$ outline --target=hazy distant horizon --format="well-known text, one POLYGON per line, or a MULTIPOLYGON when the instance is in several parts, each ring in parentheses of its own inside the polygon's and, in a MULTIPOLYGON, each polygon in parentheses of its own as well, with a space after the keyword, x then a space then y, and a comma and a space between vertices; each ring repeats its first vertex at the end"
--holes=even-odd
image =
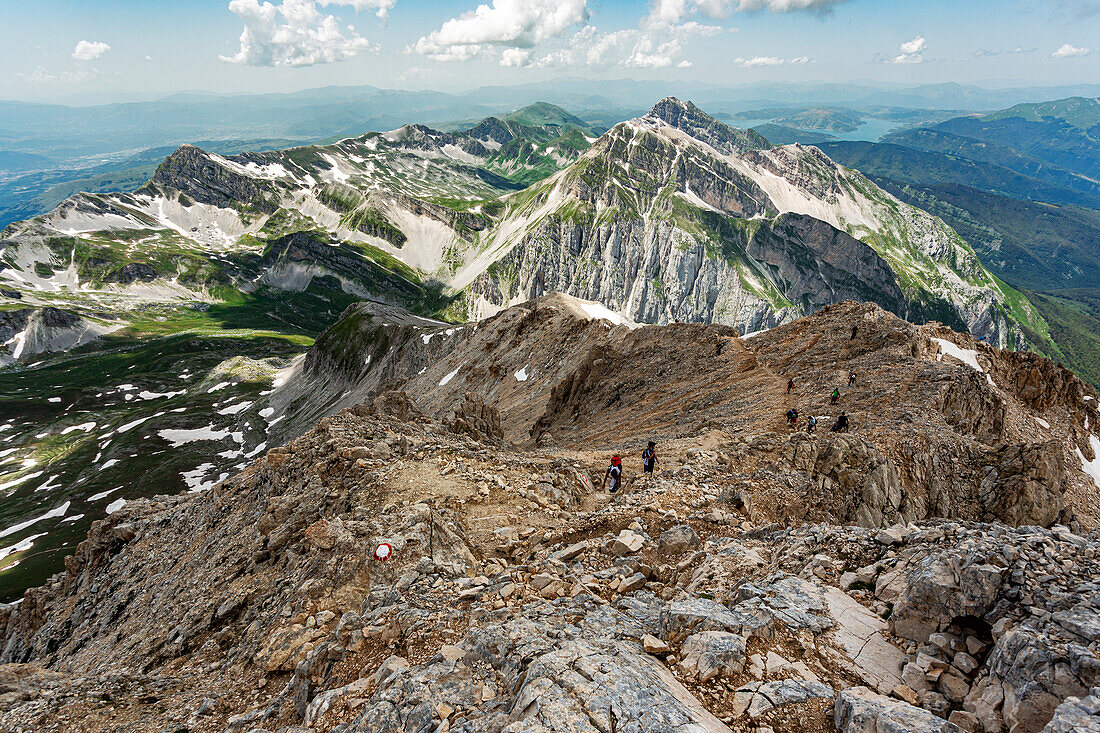
MULTIPOLYGON (((816 87, 825 90, 846 87, 892 92, 914 91, 954 85, 963 90, 980 90, 990 92, 1030 92, 1033 98, 1019 101, 1051 100, 1066 96, 1100 96, 1100 82, 1071 83, 1055 82, 1044 84, 1015 80, 996 80, 961 83, 949 82, 909 84, 860 79, 842 81, 810 80, 795 82, 762 81, 730 84, 623 77, 616 79, 602 79, 562 76, 532 82, 509 84, 485 84, 453 89, 408 86, 402 87, 389 87, 366 84, 339 84, 305 87, 283 91, 265 91, 251 90, 239 92, 194 88, 155 92, 96 92, 74 93, 50 100, 10 98, 0 98, 0 103, 22 103, 84 107, 120 104, 153 103, 187 96, 225 98, 261 97, 271 95, 293 96, 325 91, 376 90, 382 92, 428 94, 436 93, 456 97, 468 96, 485 89, 520 90, 526 87, 587 82, 594 84, 643 84, 669 90, 667 94, 676 95, 677 88, 710 92, 750 93, 762 89, 801 89, 816 87)), ((655 101, 666 94, 656 91, 655 101)))

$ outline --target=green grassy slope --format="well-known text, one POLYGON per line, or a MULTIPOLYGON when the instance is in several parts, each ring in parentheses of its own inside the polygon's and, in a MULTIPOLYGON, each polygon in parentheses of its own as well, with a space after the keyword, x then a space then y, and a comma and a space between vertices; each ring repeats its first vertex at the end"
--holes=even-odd
POLYGON ((1045 292, 1025 291, 1030 301, 1040 312, 1048 322, 1051 335, 1061 352, 1060 360, 1081 377, 1100 389, 1100 288, 1045 292))
POLYGON ((587 128, 587 124, 583 120, 562 108, 546 102, 538 102, 522 108, 502 117, 502 119, 533 127, 537 126, 550 125, 562 126, 573 125, 583 128, 587 128))

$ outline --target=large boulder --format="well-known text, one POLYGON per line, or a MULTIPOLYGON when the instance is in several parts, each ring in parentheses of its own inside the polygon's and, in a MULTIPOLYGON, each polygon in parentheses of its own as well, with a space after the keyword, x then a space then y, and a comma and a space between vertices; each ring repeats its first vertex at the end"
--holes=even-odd
POLYGON ((1047 726, 1042 729, 1042 733, 1100 733, 1100 688, 1093 688, 1089 696, 1081 698, 1075 697, 1067 698, 1055 711, 1053 718, 1047 726))
POLYGON ((463 402, 447 412, 441 421, 453 432, 468 435, 479 441, 490 442, 500 442, 503 438, 503 431, 500 413, 497 407, 487 402, 479 395, 472 393, 466 393, 463 402))
POLYGON ((925 710, 875 692, 865 687, 855 687, 842 691, 837 697, 834 710, 834 721, 838 733, 959 733, 957 727, 925 710))
POLYGON ((744 669, 746 658, 746 640, 739 635, 720 631, 705 631, 690 636, 685 640, 682 648, 680 665, 686 673, 692 675, 701 682, 706 682, 718 676, 734 676, 744 669))
POLYGON ((956 618, 965 616, 982 617, 992 608, 998 597, 1004 570, 986 563, 965 565, 962 559, 946 554, 936 554, 916 558, 881 576, 876 587, 876 596, 895 605, 889 621, 891 630, 898 636, 920 642, 927 641, 929 635, 945 628, 956 618))
POLYGON ((688 525, 677 525, 667 530, 660 535, 658 549, 660 553, 670 556, 678 556, 695 549, 700 545, 700 539, 697 533, 688 525))

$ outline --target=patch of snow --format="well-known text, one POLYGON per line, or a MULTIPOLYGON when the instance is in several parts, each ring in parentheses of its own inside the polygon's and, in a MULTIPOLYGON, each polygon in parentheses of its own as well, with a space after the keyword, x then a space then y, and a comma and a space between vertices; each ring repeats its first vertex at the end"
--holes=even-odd
POLYGON ((95 494, 84 500, 89 503, 100 500, 108 496, 123 487, 119 486, 112 489, 95 494))
POLYGON ((685 190, 682 192, 677 192, 677 195, 695 207, 725 215, 721 210, 710 204, 705 201, 691 190, 689 185, 685 184, 685 190))
POLYGON ((230 385, 230 382, 220 382, 207 390, 207 393, 211 393, 218 390, 222 389, 230 385))
POLYGON ((330 154, 322 154, 322 156, 332 167, 329 174, 334 182, 341 183, 346 182, 350 179, 350 175, 341 170, 337 161, 330 154))
POLYGON ((163 393, 156 393, 145 390, 138 393, 137 398, 144 400, 148 400, 160 398, 169 398, 181 395, 186 394, 186 390, 174 391, 163 393))
POLYGON ((251 458, 257 455, 265 450, 267 446, 267 442, 261 442, 252 450, 244 454, 244 458, 251 458))
POLYGON ((63 517, 70 505, 70 501, 66 501, 62 505, 39 516, 12 526, 0 531, 0 538, 16 533, 41 521, 53 518, 63 517))
POLYGON ((271 407, 267 407, 260 410, 258 414, 265 419, 271 416, 276 411, 271 407))
POLYGON ((158 435, 166 440, 174 447, 178 447, 187 443, 203 440, 223 440, 232 434, 227 430, 215 430, 213 424, 204 427, 193 429, 164 429, 159 431, 158 435))
POLYGON ((249 408, 253 403, 249 401, 239 403, 228 406, 223 409, 218 411, 218 414, 223 415, 235 415, 249 408))
POLYGON ((60 403, 62 398, 58 397, 50 397, 52 398, 47 398, 47 402, 52 403, 60 403))
POLYGON ((271 386, 276 389, 280 387, 293 375, 304 360, 304 353, 294 358, 287 367, 277 372, 271 386))
POLYGON ((88 432, 95 428, 97 424, 94 422, 88 422, 68 427, 62 430, 60 434, 63 435, 67 434, 71 432, 80 431, 88 432))
POLYGON ((528 365, 526 365, 514 374, 515 379, 520 382, 524 382, 528 380, 528 375, 526 370, 528 365))
POLYGON ((640 326, 623 315, 615 312, 600 303, 576 299, 576 303, 590 318, 608 321, 616 325, 624 325, 632 329, 640 326))
POLYGON ((0 549, 0 561, 8 556, 16 553, 28 551, 33 546, 34 540, 46 535, 47 533, 41 533, 29 536, 14 545, 0 549))
POLYGON ((104 470, 110 467, 119 463, 120 461, 117 459, 110 459, 103 464, 100 468, 100 470, 104 470))
POLYGON ((85 516, 82 512, 81 514, 72 515, 64 518, 61 521, 64 523, 73 522, 77 521, 85 516))
POLYGON ((0 484, 0 491, 19 485, 25 482, 42 475, 45 471, 39 471, 22 476, 0 484))
POLYGON ((128 502, 123 498, 119 498, 112 502, 106 506, 105 511, 108 515, 115 513, 121 509, 128 502))
POLYGON ((452 380, 456 376, 459 371, 461 366, 450 373, 444 376, 440 381, 439 386, 444 386, 452 380))
POLYGON ((203 491, 214 485, 215 481, 204 482, 203 480, 206 474, 215 467, 213 463, 204 463, 191 470, 180 474, 188 488, 188 491, 192 493, 203 491))
POLYGON ((46 481, 35 489, 35 493, 46 491, 57 488, 61 485, 52 483, 58 478, 58 475, 52 475, 46 479, 46 481))
POLYGON ((977 352, 974 350, 963 349, 952 342, 944 339, 936 338, 930 339, 939 345, 941 353, 937 357, 937 361, 942 361, 943 354, 949 355, 966 364, 980 373, 984 373, 983 369, 977 361, 977 352))
POLYGON ((1075 448, 1077 455, 1081 462, 1083 471, 1091 477, 1098 488, 1100 488, 1100 438, 1094 435, 1089 435, 1089 443, 1095 458, 1091 461, 1087 461, 1079 448, 1075 448))
POLYGON ((129 423, 123 425, 117 428, 117 433, 122 433, 126 432, 150 419, 150 417, 146 417, 140 418, 129 423))
POLYGON ((448 143, 442 147, 442 151, 447 157, 474 165, 480 165, 484 163, 483 159, 468 152, 463 150, 456 145, 448 143))

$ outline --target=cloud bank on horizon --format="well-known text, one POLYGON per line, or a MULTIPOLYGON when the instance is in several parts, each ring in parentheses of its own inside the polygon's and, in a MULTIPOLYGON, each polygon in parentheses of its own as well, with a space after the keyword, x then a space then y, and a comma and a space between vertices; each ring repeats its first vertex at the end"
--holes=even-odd
MULTIPOLYGON (((50 95, 44 89, 91 91, 84 81, 106 89, 135 82, 187 88, 193 78, 209 79, 214 86, 246 88, 269 85, 392 83, 431 79, 452 85, 543 78, 576 70, 585 76, 626 76, 634 72, 657 79, 677 75, 696 80, 883 78, 932 81, 995 78, 1016 74, 1059 80, 1095 81, 1096 59, 1090 41, 1100 30, 1100 0, 1025 0, 1013 5, 984 0, 964 4, 932 0, 926 5, 896 0, 584 0, 304 0, 220 0, 202 16, 204 24, 183 27, 152 12, 145 32, 117 33, 118 24, 80 24, 80 34, 62 40, 50 20, 37 10, 27 12, 24 25, 9 30, 19 43, 0 50, 0 65, 10 69, 5 81, 29 95, 50 95), (59 39, 47 52, 47 37, 59 39), (989 13, 997 13, 997 24, 988 23, 989 13)), ((123 0, 103 0, 101 8, 125 11, 123 0)))
MULTIPOLYGON (((506 67, 635 69, 688 68, 694 63, 684 56, 692 40, 739 30, 724 23, 740 14, 805 14, 825 16, 853 0, 650 0, 632 26, 607 29, 593 23, 589 0, 490 0, 448 18, 404 47, 404 54, 442 63, 480 60, 506 67)), ((244 22, 236 53, 218 55, 223 62, 259 67, 306 66, 344 61, 365 52, 378 52, 380 46, 321 8, 344 6, 358 13, 371 13, 385 23, 398 0, 231 0, 227 8, 244 22)), ((922 33, 889 52, 880 52, 875 59, 890 64, 924 64, 929 43, 922 33)), ((788 57, 770 53, 735 57, 732 64, 750 69, 814 63, 809 52, 788 57)), ((1056 59, 1088 56, 1091 48, 1066 43, 1048 54, 1056 59)), ((981 47, 968 54, 972 58, 1033 52, 1034 48, 1019 46, 1001 51, 981 47)), ((1091 15, 1092 0, 1051 0, 1070 9, 1077 17, 1091 15)))
MULTIPOLYGON (((478 57, 498 62, 503 66, 664 68, 670 66, 689 67, 691 62, 682 58, 684 47, 690 38, 713 36, 729 30, 710 21, 727 19, 737 13, 760 12, 825 12, 849 0, 654 0, 635 27, 604 32, 589 23, 587 0, 492 0, 492 5, 483 5, 444 22, 439 29, 424 36, 405 50, 438 61, 467 60, 478 57), (561 47, 541 54, 537 47, 541 41, 563 37, 573 31, 561 47)), ((808 57, 799 57, 799 62, 809 61, 808 57)))

